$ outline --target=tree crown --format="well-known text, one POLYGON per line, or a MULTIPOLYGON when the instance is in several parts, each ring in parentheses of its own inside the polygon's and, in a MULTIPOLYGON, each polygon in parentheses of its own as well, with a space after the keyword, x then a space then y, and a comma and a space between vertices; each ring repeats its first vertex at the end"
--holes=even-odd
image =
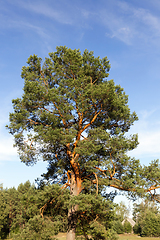
MULTIPOLYGON (((49 179, 50 177, 54 178, 65 172, 69 178, 71 171, 80 177, 84 184, 89 181, 96 182, 98 176, 101 180, 102 184, 112 185, 119 189, 129 189, 133 187, 135 181, 140 181, 139 170, 139 161, 131 159, 126 155, 127 151, 134 149, 138 143, 137 134, 126 138, 125 134, 130 128, 134 121, 138 119, 135 112, 131 113, 128 104, 128 97, 119 85, 115 85, 113 80, 108 80, 110 65, 107 57, 101 59, 98 57, 94 57, 93 52, 88 52, 86 49, 83 54, 78 50, 74 50, 62 47, 57 47, 57 51, 49 54, 42 65, 42 59, 35 55, 28 57, 27 66, 23 66, 21 75, 24 80, 24 92, 22 98, 14 99, 13 104, 14 112, 10 114, 10 124, 8 128, 10 132, 15 138, 15 145, 18 149, 22 161, 29 165, 35 163, 39 158, 49 162, 48 171, 44 176, 49 179), (133 171, 134 167, 137 171, 133 171)), ((67 182, 65 176, 62 181, 67 182)))

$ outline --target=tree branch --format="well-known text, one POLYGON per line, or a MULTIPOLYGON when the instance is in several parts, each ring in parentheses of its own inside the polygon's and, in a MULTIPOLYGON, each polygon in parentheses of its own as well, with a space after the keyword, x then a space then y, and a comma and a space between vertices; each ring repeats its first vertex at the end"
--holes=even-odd
POLYGON ((97 185, 97 189, 96 193, 98 194, 98 179, 97 174, 93 172, 94 176, 95 174, 97 185))
POLYGON ((46 124, 39 122, 37 122, 31 119, 27 119, 31 122, 31 124, 39 125, 48 126, 46 127, 51 127, 51 125, 46 124))

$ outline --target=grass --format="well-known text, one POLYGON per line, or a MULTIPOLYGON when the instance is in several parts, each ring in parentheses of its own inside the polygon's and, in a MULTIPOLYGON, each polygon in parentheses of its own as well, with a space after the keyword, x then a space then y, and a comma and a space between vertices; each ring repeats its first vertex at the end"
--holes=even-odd
POLYGON ((141 240, 139 239, 146 240, 151 240, 156 239, 154 240, 159 239, 160 239, 160 238, 148 237, 141 237, 137 235, 131 234, 123 234, 119 235, 119 240, 141 240))
POLYGON ((59 240, 65 240, 66 238, 66 234, 64 233, 60 233, 55 237, 59 240))
MULTIPOLYGON (((66 233, 59 233, 59 234, 55 236, 58 240, 66 240, 66 233)), ((79 240, 85 239, 86 238, 78 237, 79 240)))
MULTIPOLYGON (((123 234, 119 235, 119 240, 141 240, 139 239, 144 240, 156 240, 160 239, 160 238, 147 237, 143 237, 143 238, 137 235, 131 234, 123 234)), ((60 233, 56 236, 58 240, 65 240, 66 238, 66 234, 64 233, 60 233)))
MULTIPOLYGON (((119 240, 141 240, 139 239, 144 240, 156 240, 160 239, 160 238, 148 237, 143 237, 143 238, 137 235, 131 234, 123 234, 119 235, 119 240)), ((60 233, 55 237, 59 240, 66 240, 66 233, 60 233)), ((81 238, 79 239, 81 240, 81 238)), ((10 240, 12 240, 11 238, 10 240)))

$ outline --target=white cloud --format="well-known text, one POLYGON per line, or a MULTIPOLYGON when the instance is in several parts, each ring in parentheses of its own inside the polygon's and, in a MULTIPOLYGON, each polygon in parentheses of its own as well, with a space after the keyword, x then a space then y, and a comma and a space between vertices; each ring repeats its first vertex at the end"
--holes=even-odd
POLYGON ((132 151, 132 156, 136 156, 135 155, 139 158, 146 156, 148 157, 152 157, 152 159, 159 158, 160 158, 160 128, 158 132, 152 131, 142 131, 138 133, 139 138, 139 145, 136 149, 132 151))
POLYGON ((113 31, 112 35, 109 36, 112 38, 116 37, 117 38, 123 42, 129 45, 131 44, 132 33, 130 28, 128 26, 126 27, 122 27, 120 28, 115 31, 113 31))
MULTIPOLYGON (((140 45, 136 43, 139 42, 141 46, 145 43, 148 44, 155 43, 159 44, 160 30, 160 17, 155 15, 153 11, 148 8, 142 8, 138 7, 134 4, 127 1, 112 0, 111 2, 102 1, 91 8, 86 4, 82 5, 78 3, 71 4, 70 2, 62 1, 57 2, 47 1, 29 1, 31 0, 23 1, 18 0, 12 1, 8 0, 10 4, 16 6, 23 11, 27 11, 27 13, 32 14, 38 15, 47 19, 54 20, 59 23, 66 25, 70 25, 84 29, 87 29, 93 27, 94 29, 94 23, 98 23, 103 26, 106 32, 106 36, 111 38, 115 38, 123 42, 128 45, 140 45)), ((7 11, 7 16, 4 21, 5 15, 0 16, 1 22, 1 27, 11 24, 12 28, 14 25, 31 29, 44 38, 48 38, 52 35, 45 28, 43 28, 42 24, 34 23, 30 22, 30 19, 25 12, 24 16, 11 12, 7 11), (18 16, 21 18, 18 20, 18 16)))
POLYGON ((18 160, 17 155, 18 157, 17 152, 15 148, 13 148, 13 143, 14 143, 12 138, 11 137, 7 137, 9 138, 2 136, 4 135, 1 135, 0 146, 0 161, 5 161, 5 160, 9 161, 13 161, 14 160, 15 162, 16 157, 18 160))
POLYGON ((154 39, 158 37, 160 37, 160 17, 155 15, 148 9, 142 8, 138 8, 133 5, 130 3, 122 1, 113 0, 111 5, 108 9, 107 7, 100 11, 101 13, 99 14, 101 21, 106 27, 108 29, 106 35, 112 38, 116 38, 125 43, 128 45, 132 45, 137 43, 138 40, 141 44, 147 43, 148 44, 152 42, 154 43, 158 41, 154 39))
POLYGON ((134 9, 133 11, 134 17, 138 20, 139 20, 145 24, 145 25, 149 26, 153 29, 158 30, 159 33, 160 31, 160 19, 157 17, 153 15, 148 11, 150 10, 146 10, 141 8, 139 9, 134 9))
POLYGON ((68 24, 70 25, 74 23, 72 18, 73 14, 72 15, 67 11, 66 10, 67 6, 66 3, 63 3, 63 9, 61 4, 60 7, 59 7, 57 3, 52 4, 42 1, 37 1, 33 2, 29 1, 16 1, 16 4, 27 10, 35 13, 36 14, 42 15, 48 18, 54 19, 55 20, 60 23, 64 24, 68 24))
POLYGON ((1 119, 0 124, 0 161, 6 161, 4 160, 11 161, 15 161, 15 160, 17 157, 18 156, 16 148, 13 147, 14 141, 12 136, 10 135, 5 127, 5 126, 8 121, 8 114, 5 113, 5 116, 3 113, 3 119, 1 119))
POLYGON ((140 120, 136 122, 134 126, 132 127, 130 132, 133 134, 134 133, 138 133, 138 137, 139 143, 138 147, 129 153, 130 156, 137 158, 144 161, 148 162, 155 159, 160 159, 160 121, 158 120, 159 110, 160 109, 153 109, 149 111, 146 110, 139 113, 139 118, 140 120))
MULTIPOLYGON (((100 18, 101 23, 106 27, 107 33, 106 31, 106 36, 110 37, 111 38, 116 38, 128 45, 131 45, 133 41, 133 38, 137 31, 134 26, 130 21, 130 16, 128 16, 124 17, 124 13, 122 15, 122 9, 119 8, 117 1, 113 1, 113 5, 108 8, 101 9, 99 14, 98 15, 100 18), (114 9, 113 7, 114 5, 114 9), (126 20, 127 18, 127 22, 126 20)), ((124 12, 124 8, 123 11, 124 12)))
MULTIPOLYGON (((0 112, 4 114, 1 114, 0 123, 0 161, 13 161, 18 160, 18 156, 16 148, 13 147, 14 141, 12 136, 8 132, 8 131, 5 126, 9 123, 9 112, 13 112, 11 100, 12 99, 16 96, 14 95, 19 96, 21 92, 22 91, 16 90, 18 91, 14 91, 11 93, 7 93, 9 94, 5 97, 7 98, 3 98, 3 104, 0 105, 0 112)), ((0 100, 2 100, 1 98, 0 100)))
POLYGON ((26 22, 22 22, 18 23, 17 21, 18 26, 24 30, 24 28, 31 30, 37 33, 37 35, 38 35, 45 40, 49 40, 50 38, 50 36, 47 32, 43 27, 40 27, 26 22))

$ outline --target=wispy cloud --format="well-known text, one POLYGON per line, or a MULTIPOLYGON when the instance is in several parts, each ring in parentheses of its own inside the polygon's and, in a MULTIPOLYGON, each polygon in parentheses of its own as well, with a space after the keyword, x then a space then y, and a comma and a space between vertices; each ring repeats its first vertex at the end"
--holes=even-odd
POLYGON ((145 25, 151 29, 158 31, 157 33, 159 34, 160 32, 160 18, 155 16, 149 12, 149 10, 144 9, 140 8, 138 9, 133 9, 133 18, 134 16, 135 20, 140 21, 145 25))
MULTIPOLYGON (((9 10, 6 9, 7 16, 5 19, 5 23, 0 24, 4 26, 8 23, 17 26, 23 26, 31 29, 37 32, 41 37, 46 38, 52 35, 46 32, 48 31, 44 27, 40 18, 40 23, 36 22, 37 23, 30 22, 29 17, 33 18, 38 16, 44 20, 49 19, 58 23, 70 26, 79 27, 83 30, 89 28, 94 28, 95 23, 100 25, 100 27, 104 27, 104 31, 106 31, 106 36, 111 38, 115 38, 128 45, 138 45, 137 42, 139 42, 141 46, 145 43, 149 45, 151 41, 156 44, 159 44, 160 32, 160 17, 154 12, 148 8, 137 7, 133 2, 116 0, 108 1, 101 0, 98 4, 92 5, 92 7, 88 4, 80 4, 79 2, 75 3, 74 1, 52 1, 48 0, 44 2, 40 0, 39 1, 35 0, 34 2, 29 0, 25 1, 17 0, 13 1, 7 0, 10 4, 19 9, 21 21, 15 19, 17 14, 12 12, 11 14, 13 22, 11 22, 11 18, 8 19, 9 15, 9 10), (20 10, 24 13, 24 20, 22 15, 20 10), (25 21, 25 18, 28 14, 27 21, 25 21)), ((54 25, 54 22, 51 24, 54 25)))
POLYGON ((12 112, 12 108, 11 99, 16 96, 14 96, 15 94, 19 95, 21 93, 18 91, 9 93, 7 97, 3 98, 3 104, 0 105, 0 112, 4 114, 1 114, 0 123, 0 161, 17 161, 18 159, 17 149, 13 147, 14 142, 13 138, 8 132, 8 131, 5 126, 8 124, 9 120, 9 112, 12 112))
POLYGON ((136 157, 141 158, 142 156, 145 157, 145 156, 150 157, 153 159, 158 158, 160 158, 160 128, 159 131, 142 131, 138 133, 139 139, 139 145, 136 149, 132 151, 132 156, 135 156, 136 154, 136 157))
POLYGON ((116 38, 125 43, 128 45, 131 45, 132 43, 132 39, 133 33, 129 27, 130 26, 126 26, 122 27, 118 27, 118 28, 114 30, 112 29, 111 33, 108 33, 107 31, 106 36, 112 38, 116 38))
POLYGON ((107 7, 102 10, 100 10, 100 17, 101 21, 106 27, 106 35, 107 37, 116 38, 125 43, 128 45, 132 45, 137 43, 137 41, 141 42, 142 43, 149 43, 151 40, 155 42, 155 38, 160 37, 160 17, 153 14, 149 9, 139 8, 135 7, 134 5, 130 3, 125 1, 121 1, 113 0, 111 5, 110 5, 108 9, 107 7))
POLYGON ((3 135, 1 131, 0 133, 1 134, 0 147, 0 161, 16 161, 14 160, 18 159, 18 155, 16 150, 17 149, 13 148, 13 141, 12 137, 8 136, 10 137, 6 137, 6 136, 4 133, 3 135))
POLYGON ((159 109, 154 109, 149 111, 145 110, 140 112, 139 115, 140 120, 132 127, 131 132, 132 133, 138 133, 139 144, 137 148, 129 153, 132 157, 137 157, 135 158, 143 159, 143 161, 149 161, 160 158, 160 121, 158 120, 157 120, 159 113, 159 109), (157 115, 157 118, 154 117, 157 115))
MULTIPOLYGON (((66 11, 68 6, 64 1, 63 4, 63 8, 61 4, 59 7, 59 4, 54 2, 54 4, 46 1, 45 2, 43 1, 23 1, 23 2, 18 0, 18 1, 15 2, 22 8, 26 10, 46 17, 54 20, 60 23, 64 24, 68 24, 70 25, 74 23, 73 18, 74 12, 72 15, 68 13, 70 12, 68 11, 66 11)), ((71 5, 70 7, 72 7, 71 5)))

